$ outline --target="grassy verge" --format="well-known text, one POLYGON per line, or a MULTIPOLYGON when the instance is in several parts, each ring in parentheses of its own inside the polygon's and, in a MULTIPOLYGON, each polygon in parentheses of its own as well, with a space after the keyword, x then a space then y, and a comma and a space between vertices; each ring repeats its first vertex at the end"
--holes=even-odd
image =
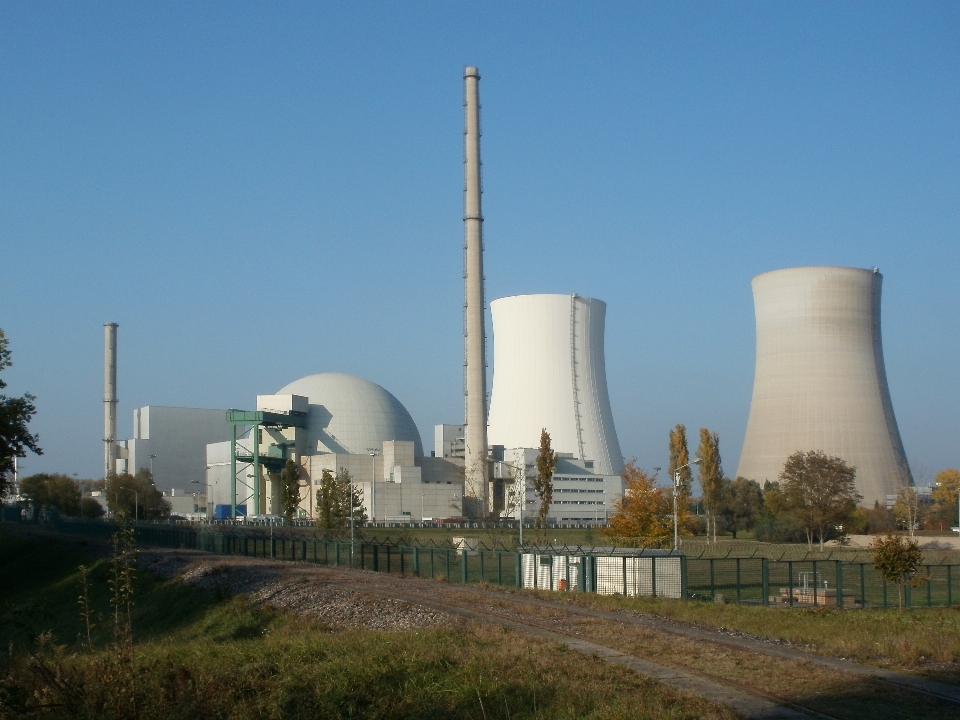
POLYGON ((604 609, 627 609, 712 628, 723 628, 786 641, 808 647, 820 653, 876 665, 897 667, 936 677, 946 682, 960 685, 960 608, 917 608, 905 610, 841 610, 826 608, 785 609, 654 598, 626 598, 615 596, 579 596, 573 593, 541 593, 541 596, 587 604, 604 609))
POLYGON ((133 658, 109 642, 109 563, 73 540, 16 536, 0 530, 0 607, 0 634, 14 648, 0 662, 0 717, 14 717, 31 707, 30 717, 179 719, 184 718, 490 718, 733 718, 732 713, 677 693, 627 671, 569 651, 562 646, 473 625, 403 632, 333 631, 307 619, 258 606, 241 597, 221 598, 141 572, 137 584, 133 626, 136 642, 133 658), (91 605, 99 618, 94 651, 83 649, 85 633, 78 612, 79 577, 75 569, 81 562, 91 567, 91 605), (34 640, 40 631, 52 631, 51 640, 38 646, 34 640))

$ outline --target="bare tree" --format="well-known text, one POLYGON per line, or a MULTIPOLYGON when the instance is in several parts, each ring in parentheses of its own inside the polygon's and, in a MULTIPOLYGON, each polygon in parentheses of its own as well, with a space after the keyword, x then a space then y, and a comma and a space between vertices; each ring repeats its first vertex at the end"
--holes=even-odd
MULTIPOLYGON (((922 501, 916 486, 899 474, 896 478, 897 487, 896 500, 893 507, 893 512, 896 520, 906 526, 909 536, 912 540, 926 509, 922 501)), ((917 473, 917 477, 923 480, 926 476, 926 472, 922 466, 917 473)))

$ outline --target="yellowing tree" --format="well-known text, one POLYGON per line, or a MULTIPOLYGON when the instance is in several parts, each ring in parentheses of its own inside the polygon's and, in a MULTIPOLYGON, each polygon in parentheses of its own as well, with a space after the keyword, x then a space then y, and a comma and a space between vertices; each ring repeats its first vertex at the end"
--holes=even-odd
POLYGON ((698 456, 701 460, 699 468, 699 478, 707 514, 708 525, 707 529, 708 539, 712 535, 712 541, 716 543, 717 520, 722 504, 722 492, 723 472, 719 446, 719 435, 706 428, 701 428, 698 456))
POLYGON ((953 468, 947 468, 938 472, 934 480, 934 487, 931 497, 934 504, 934 512, 937 518, 948 527, 956 526, 959 519, 958 514, 958 496, 960 496, 960 470, 953 468))
POLYGON ((691 525, 692 515, 690 508, 690 500, 692 493, 692 469, 689 464, 690 460, 685 426, 679 423, 669 433, 669 449, 670 455, 668 471, 668 478, 672 486, 675 481, 676 472, 679 468, 679 495, 677 505, 678 525, 681 529, 681 534, 692 534, 685 529, 691 525))
POLYGON ((672 496, 670 490, 655 485, 655 477, 642 468, 636 467, 636 460, 632 459, 626 463, 621 475, 625 482, 624 494, 615 500, 614 513, 610 520, 608 534, 619 538, 641 538, 659 540, 667 539, 672 534, 672 496))

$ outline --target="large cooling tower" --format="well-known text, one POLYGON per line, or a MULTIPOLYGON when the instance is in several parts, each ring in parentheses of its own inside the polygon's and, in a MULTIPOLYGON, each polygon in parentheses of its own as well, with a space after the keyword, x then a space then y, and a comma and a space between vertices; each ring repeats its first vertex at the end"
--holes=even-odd
POLYGON ((612 417, 606 381, 604 354, 605 303, 600 300, 572 295, 542 294, 505 297, 491 302, 494 337, 494 374, 489 420, 489 443, 510 448, 539 447, 541 428, 550 432, 554 451, 573 453, 575 457, 593 461, 595 473, 616 474, 622 470, 623 461, 612 417))
POLYGON ((857 469, 856 483, 864 504, 883 503, 887 494, 895 493, 899 482, 912 482, 894 414, 886 378, 881 344, 880 311, 882 276, 877 270, 835 267, 803 267, 768 272, 753 278, 757 339, 754 393, 737 475, 760 481, 777 479, 788 456, 796 452, 818 450, 843 459, 857 469))

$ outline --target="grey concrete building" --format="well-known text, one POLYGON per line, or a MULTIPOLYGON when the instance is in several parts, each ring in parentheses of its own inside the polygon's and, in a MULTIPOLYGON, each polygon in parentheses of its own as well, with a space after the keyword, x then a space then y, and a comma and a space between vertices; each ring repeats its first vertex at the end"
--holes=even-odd
POLYGON ((857 469, 857 487, 866 505, 881 502, 901 484, 912 481, 894 414, 884 366, 880 321, 882 277, 878 270, 837 267, 804 267, 772 271, 752 278, 756 320, 756 368, 751 408, 737 475, 760 481, 777 479, 788 456, 798 451, 820 451, 839 457, 857 469))

